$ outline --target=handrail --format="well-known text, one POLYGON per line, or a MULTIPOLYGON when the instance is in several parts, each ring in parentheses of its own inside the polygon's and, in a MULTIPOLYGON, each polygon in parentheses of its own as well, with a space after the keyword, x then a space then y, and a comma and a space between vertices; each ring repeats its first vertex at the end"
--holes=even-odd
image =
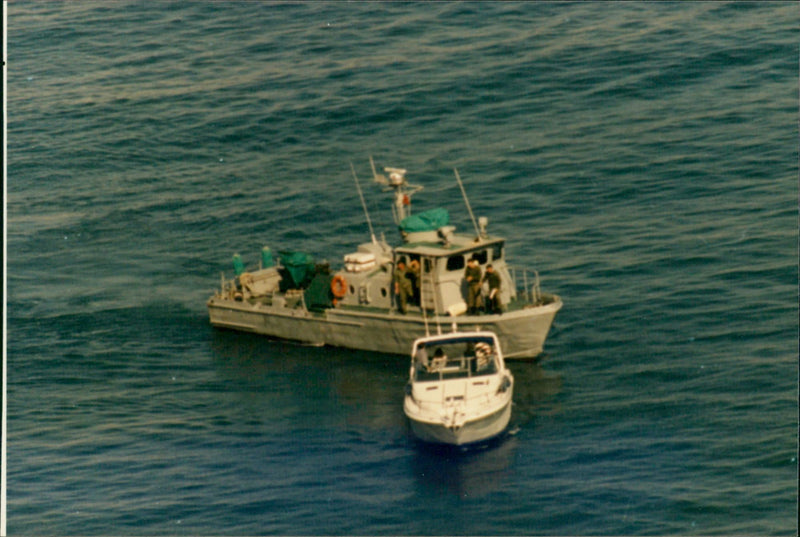
POLYGON ((540 303, 542 299, 542 295, 540 285, 540 279, 538 271, 532 269, 520 268, 513 266, 509 267, 515 290, 519 288, 519 276, 521 276, 522 282, 522 286, 523 298, 525 302, 536 305, 540 303), (532 284, 528 282, 530 277, 532 280, 532 284), (518 271, 522 273, 518 276, 518 271))

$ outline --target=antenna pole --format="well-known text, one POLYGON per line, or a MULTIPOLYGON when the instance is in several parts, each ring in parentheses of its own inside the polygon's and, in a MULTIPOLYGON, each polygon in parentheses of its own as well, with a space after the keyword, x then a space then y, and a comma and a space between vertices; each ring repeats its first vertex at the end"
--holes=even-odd
POLYGON ((480 232, 477 224, 462 182, 458 172, 456 168, 454 168, 454 172, 461 191, 467 208, 474 227, 476 232, 476 236, 480 238, 480 232))
POLYGON ((371 154, 369 158, 373 174, 374 179, 377 181, 378 180, 378 176, 374 163, 373 156, 372 158, 371 154))
POLYGON ((425 304, 425 279, 423 273, 425 266, 425 262, 426 258, 421 258, 419 279, 420 287, 420 305, 422 312, 423 319, 425 328, 425 333, 426 337, 430 336, 430 332, 425 304))
POLYGON ((367 208, 361 187, 353 165, 351 161, 350 163, 351 168, 356 185, 357 189, 365 214, 368 225, 370 231, 371 239, 373 244, 378 244, 376 239, 371 221, 367 208))

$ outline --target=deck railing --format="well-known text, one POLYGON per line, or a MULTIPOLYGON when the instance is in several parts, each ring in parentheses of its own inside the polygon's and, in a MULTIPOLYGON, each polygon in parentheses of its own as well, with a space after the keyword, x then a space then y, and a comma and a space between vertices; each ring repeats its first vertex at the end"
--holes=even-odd
POLYGON ((536 305, 540 303, 542 299, 539 274, 537 270, 532 270, 510 266, 509 268, 514 285, 514 288, 518 290, 518 297, 527 303, 536 305), (519 291, 521 288, 521 297, 519 291))

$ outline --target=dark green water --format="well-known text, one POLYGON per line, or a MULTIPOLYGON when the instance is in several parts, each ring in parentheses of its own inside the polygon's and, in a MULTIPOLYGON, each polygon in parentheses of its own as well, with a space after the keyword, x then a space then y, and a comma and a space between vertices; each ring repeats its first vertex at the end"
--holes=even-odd
MULTIPOLYGON (((10 4, 8 20, 8 534, 159 535, 397 535, 797 535, 798 330, 798 11, 796 3, 400 3, 45 2, 10 4), (477 214, 488 216, 490 231, 507 238, 511 262, 539 270, 544 288, 565 300, 540 362, 512 362, 516 385, 510 435, 480 450, 452 451, 424 448, 410 438, 401 407, 407 363, 398 357, 295 345, 210 329, 204 304, 235 251, 254 264, 262 245, 307 251, 336 263, 369 236, 348 164, 367 178, 369 154, 381 165, 406 167, 412 182, 424 185, 416 209, 446 206, 459 229, 470 228, 451 169, 458 168, 477 214)), ((365 184, 368 205, 379 233, 394 241, 386 194, 365 184)))

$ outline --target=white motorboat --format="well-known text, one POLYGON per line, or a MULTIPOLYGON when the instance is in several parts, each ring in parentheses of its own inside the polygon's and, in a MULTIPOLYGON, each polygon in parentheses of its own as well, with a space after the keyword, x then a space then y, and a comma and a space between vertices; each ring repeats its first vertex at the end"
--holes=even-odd
POLYGON ((422 440, 435 443, 462 445, 487 440, 501 434, 509 424, 513 391, 513 376, 505 365, 498 338, 493 332, 471 331, 418 338, 413 344, 409 383, 406 388, 404 411, 409 420, 413 433, 422 440))

